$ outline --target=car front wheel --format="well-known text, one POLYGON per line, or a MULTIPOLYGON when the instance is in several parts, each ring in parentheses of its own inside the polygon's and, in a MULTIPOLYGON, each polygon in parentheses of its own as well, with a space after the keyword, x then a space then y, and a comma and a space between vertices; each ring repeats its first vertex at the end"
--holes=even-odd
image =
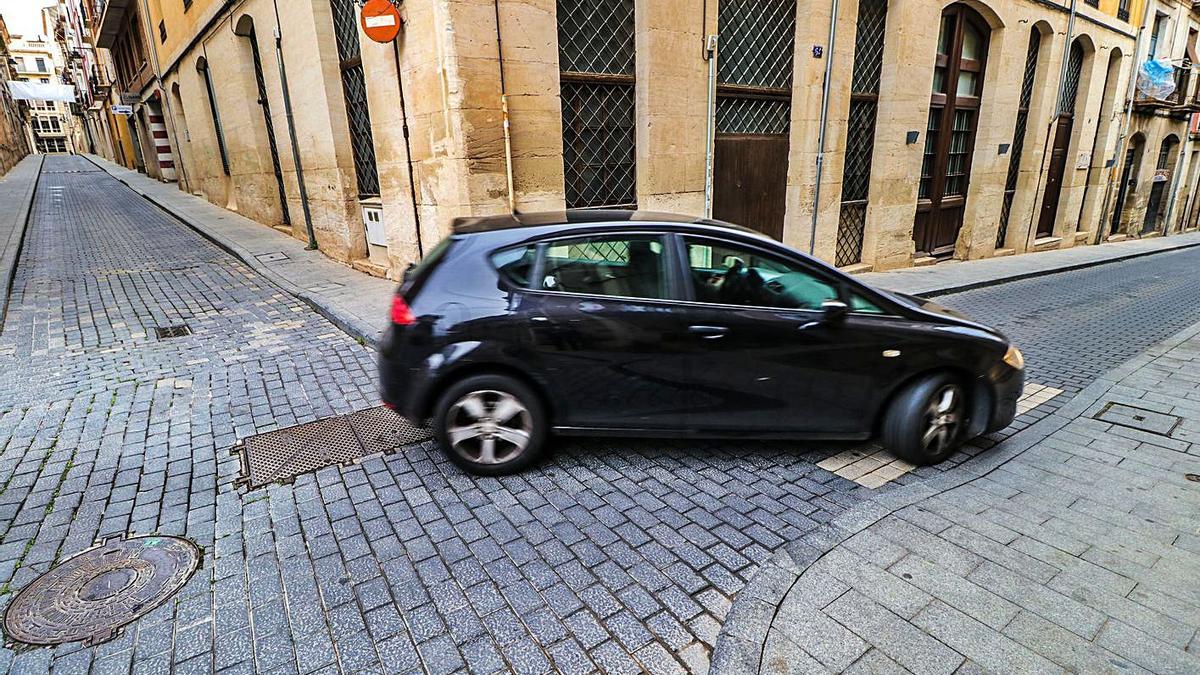
POLYGON ((516 379, 500 375, 480 375, 467 378, 451 386, 440 398, 435 409, 434 426, 441 447, 451 461, 466 471, 477 475, 496 476, 519 472, 537 459, 545 445, 547 422, 544 406, 530 388, 516 379))
POLYGON ((939 374, 926 377, 907 387, 895 399, 886 414, 882 427, 883 444, 904 460, 916 465, 928 465, 940 463, 949 457, 962 446, 966 439, 969 410, 965 387, 950 374, 939 374))

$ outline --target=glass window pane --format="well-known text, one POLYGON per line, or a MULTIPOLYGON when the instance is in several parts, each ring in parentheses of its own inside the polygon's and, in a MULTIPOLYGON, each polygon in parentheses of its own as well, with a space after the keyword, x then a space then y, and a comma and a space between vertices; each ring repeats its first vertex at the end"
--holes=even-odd
POLYGON ((884 314, 885 312, 876 305, 857 294, 850 294, 850 310, 855 313, 872 314, 884 314))
POLYGON ((653 236, 630 237, 596 237, 554 242, 547 248, 544 275, 540 284, 544 290, 592 295, 658 299, 667 299, 667 258, 661 238, 653 236))
POLYGON ((977 73, 967 72, 960 72, 957 87, 957 96, 975 96, 977 88, 977 73))
POLYGON ((980 60, 983 58, 983 39, 981 34, 971 24, 964 25, 962 49, 961 54, 963 59, 980 60))
POLYGON ((697 301, 720 304, 785 309, 819 310, 824 302, 838 299, 838 292, 834 286, 814 276, 801 265, 748 247, 709 240, 687 238, 687 247, 691 281, 697 301))
POLYGON ((938 43, 938 54, 949 55, 954 35, 954 18, 950 16, 943 16, 938 43))
POLYGON ((536 258, 536 247, 532 245, 498 252, 492 255, 492 262, 496 267, 501 277, 518 288, 529 288, 530 278, 536 258))

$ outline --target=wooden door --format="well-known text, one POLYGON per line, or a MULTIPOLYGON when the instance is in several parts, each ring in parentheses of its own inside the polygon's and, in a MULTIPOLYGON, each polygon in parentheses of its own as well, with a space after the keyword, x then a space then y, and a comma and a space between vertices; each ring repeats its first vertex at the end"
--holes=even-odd
POLYGON ((938 44, 930 112, 927 125, 925 151, 913 234, 918 256, 948 257, 953 254, 965 211, 985 69, 990 28, 975 11, 961 4, 955 4, 943 12, 938 44))
POLYGON ((1153 183, 1141 232, 1142 236, 1153 233, 1159 230, 1159 215, 1163 194, 1167 185, 1167 181, 1156 179, 1153 183))
POLYGON ((1036 233, 1039 238, 1052 236, 1060 202, 1062 186, 1067 169, 1069 148, 1071 143, 1076 105, 1085 52, 1082 42, 1076 40, 1070 48, 1067 68, 1059 102, 1059 116, 1055 126, 1054 142, 1044 196, 1036 233))
POLYGON ((718 135, 716 141, 714 162, 714 218, 746 226, 764 233, 778 240, 782 240, 785 210, 789 139, 781 135, 731 135, 718 135))
POLYGON ((1135 163, 1137 155, 1136 148, 1131 148, 1126 152, 1125 162, 1117 197, 1110 225, 1110 234, 1117 234, 1120 228, 1125 203, 1128 195, 1136 185, 1135 172, 1135 163))
POLYGON ((1052 236, 1060 202, 1062 184, 1067 166, 1069 146, 1073 129, 1073 115, 1064 114, 1057 122, 1046 185, 1046 190, 1038 222, 1037 237, 1047 237, 1052 236))

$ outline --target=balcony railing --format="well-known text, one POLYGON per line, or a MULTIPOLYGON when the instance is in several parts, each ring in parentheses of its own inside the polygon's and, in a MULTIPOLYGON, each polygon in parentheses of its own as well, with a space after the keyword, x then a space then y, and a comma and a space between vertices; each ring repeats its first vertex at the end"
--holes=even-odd
POLYGON ((1157 98, 1138 90, 1135 95, 1133 107, 1144 110, 1153 110, 1158 109, 1177 110, 1181 112, 1197 109, 1200 104, 1200 93, 1198 89, 1200 78, 1195 77, 1192 72, 1192 65, 1186 66, 1175 66, 1174 71, 1174 78, 1176 86, 1173 92, 1165 98, 1157 98))

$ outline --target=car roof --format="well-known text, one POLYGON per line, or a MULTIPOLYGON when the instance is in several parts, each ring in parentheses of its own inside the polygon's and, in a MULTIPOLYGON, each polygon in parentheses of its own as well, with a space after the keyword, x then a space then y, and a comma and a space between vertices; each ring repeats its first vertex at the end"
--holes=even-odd
POLYGON ((453 223, 453 231, 457 234, 472 234, 520 228, 555 226, 582 226, 602 224, 620 225, 624 223, 632 227, 648 224, 674 224, 703 226, 736 231, 761 237, 766 236, 759 232, 726 222, 670 213, 611 209, 575 210, 519 213, 489 216, 457 218, 453 223))

